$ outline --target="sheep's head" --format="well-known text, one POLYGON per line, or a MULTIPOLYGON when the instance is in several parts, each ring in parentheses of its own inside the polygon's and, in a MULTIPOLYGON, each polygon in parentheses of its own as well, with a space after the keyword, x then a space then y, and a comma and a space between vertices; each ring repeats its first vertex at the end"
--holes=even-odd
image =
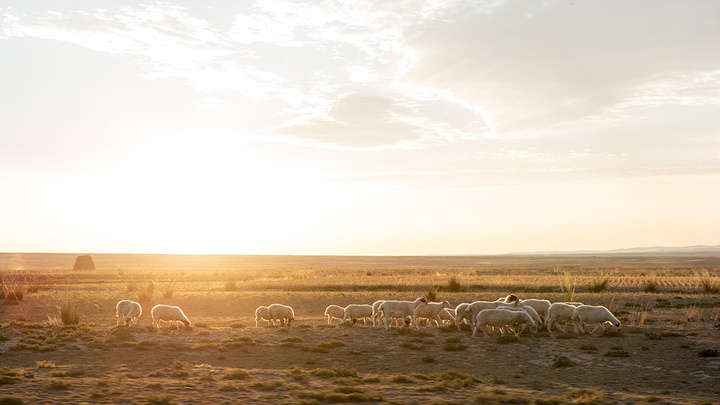
POLYGON ((621 324, 619 320, 616 320, 612 322, 615 328, 619 331, 621 328, 621 324))
POLYGON ((508 303, 514 302, 518 302, 518 298, 517 296, 513 294, 509 294, 505 299, 505 302, 508 303))
POLYGON ((187 320, 180 320, 180 322, 182 322, 185 326, 189 327, 190 326, 190 322, 187 320))

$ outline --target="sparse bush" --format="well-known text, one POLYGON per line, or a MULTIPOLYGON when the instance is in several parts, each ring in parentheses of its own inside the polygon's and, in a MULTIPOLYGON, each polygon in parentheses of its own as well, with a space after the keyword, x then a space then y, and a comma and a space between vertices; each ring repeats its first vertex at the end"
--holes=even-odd
POLYGON ((421 360, 425 363, 436 363, 437 361, 435 358, 435 357, 429 355, 421 358, 421 360))
POLYGON ((553 362, 553 367, 556 368, 571 367, 575 365, 576 363, 566 356, 562 355, 557 355, 559 356, 556 356, 553 362))
POLYGON ((703 270, 702 274, 700 277, 700 283, 702 292, 706 294, 716 294, 720 292, 720 285, 715 281, 714 277, 711 276, 707 270, 703 270))
POLYGON ((59 308, 60 314, 60 318, 61 322, 65 325, 76 325, 80 323, 81 317, 81 313, 78 305, 73 301, 68 300, 61 303, 59 308))
POLYGON ((429 287, 425 295, 426 300, 429 302, 431 301, 435 301, 437 297, 436 289, 433 285, 432 287, 429 287))
POLYGON ((228 380, 247 380, 251 378, 251 376, 247 371, 240 369, 234 369, 223 376, 223 379, 228 380))
POLYGON ((720 352, 717 351, 719 350, 713 349, 704 349, 698 352, 698 357, 716 357, 720 356, 720 352))
POLYGON ((52 381, 51 379, 48 385, 48 388, 59 390, 64 390, 69 389, 72 385, 72 383, 68 381, 58 380, 53 379, 52 381))
POLYGON ((346 345, 345 342, 338 340, 332 340, 330 341, 320 342, 315 345, 315 347, 323 349, 332 348, 342 347, 346 345))
POLYGON ((491 380, 493 384, 507 384, 507 381, 506 381, 495 375, 492 375, 491 380))
POLYGON ((173 298, 172 297, 174 293, 174 282, 169 282, 171 283, 166 284, 162 290, 162 296, 167 299, 173 298))
POLYGON ((153 300, 154 292, 151 290, 152 291, 146 290, 142 290, 138 292, 138 302, 143 303, 147 303, 153 300))
POLYGON ((610 274, 603 274, 598 278, 590 282, 588 286, 588 291, 591 293, 597 293, 605 291, 610 278, 610 274))
POLYGON ((10 288, 6 287, 4 290, 4 296, 6 303, 10 304, 14 304, 18 303, 23 300, 24 296, 22 289, 18 288, 10 288))
POLYGON ((36 361, 36 367, 39 368, 54 368, 57 366, 56 365, 53 361, 47 360, 38 360, 40 361, 36 361))
POLYGON ((565 301, 570 302, 574 300, 574 296, 575 290, 574 284, 569 272, 565 270, 561 286, 561 290, 565 295, 565 301))
POLYGON ((460 283, 456 277, 451 277, 448 281, 448 291, 451 292, 459 292, 463 289, 462 288, 460 283))
POLYGON ((654 278, 653 280, 646 280, 643 286, 643 291, 647 293, 657 293, 658 291, 658 287, 657 282, 654 278))
POLYGON ((228 279, 230 280, 226 280, 224 284, 224 290, 227 291, 237 291, 238 289, 236 281, 232 279, 228 279))
POLYGON ((290 376, 293 379, 297 381, 301 381, 305 379, 305 372, 304 370, 297 366, 292 366, 286 369, 286 374, 290 376))
POLYGON ((17 405, 24 404, 25 402, 24 398, 16 396, 7 395, 3 395, 1 396, 0 397, 0 405, 17 405))
POLYGON ((169 394, 159 394, 151 393, 146 396, 145 399, 149 404, 158 405, 168 405, 175 404, 174 397, 169 394))

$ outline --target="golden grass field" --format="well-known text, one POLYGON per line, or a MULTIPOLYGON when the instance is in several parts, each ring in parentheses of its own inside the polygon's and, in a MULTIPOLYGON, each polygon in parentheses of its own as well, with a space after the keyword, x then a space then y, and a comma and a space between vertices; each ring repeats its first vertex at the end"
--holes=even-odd
POLYGON ((720 259, 715 255, 560 255, 380 257, 92 255, 99 270, 71 271, 75 255, 53 254, 0 254, 4 299, 0 305, 0 403, 131 403, 146 404, 201 403, 300 403, 497 404, 720 403, 720 259), (541 298, 557 301, 571 300, 608 307, 624 323, 621 331, 588 336, 571 333, 526 332, 518 339, 471 337, 468 327, 436 327, 376 329, 369 325, 328 325, 322 313, 328 304, 371 303, 378 299, 412 299, 430 294, 453 303, 492 300, 513 292, 521 298, 541 298), (254 309, 275 302, 293 306, 297 318, 290 327, 255 326, 254 309), (166 323, 159 331, 150 326, 150 308, 159 303, 181 306, 194 325, 179 329, 166 323), (116 326, 115 304, 123 298, 141 302, 144 312, 135 327, 116 326), (81 314, 78 325, 68 319, 81 314))

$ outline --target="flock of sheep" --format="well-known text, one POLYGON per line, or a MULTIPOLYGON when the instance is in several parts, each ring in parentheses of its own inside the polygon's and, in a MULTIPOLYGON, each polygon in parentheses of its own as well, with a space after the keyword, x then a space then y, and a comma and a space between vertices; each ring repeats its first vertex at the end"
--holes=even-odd
MULTIPOLYGON (((604 306, 585 305, 578 302, 552 302, 541 299, 530 299, 520 300, 514 293, 494 301, 478 301, 460 304, 454 307, 447 301, 439 302, 429 302, 421 297, 413 301, 378 300, 372 304, 351 304, 345 307, 330 304, 325 311, 328 324, 332 324, 334 319, 339 319, 341 324, 350 319, 354 324, 361 319, 365 325, 369 319, 376 328, 384 327, 387 331, 394 322, 396 326, 408 325, 419 329, 419 320, 427 319, 428 323, 456 325, 459 331, 462 323, 469 323, 474 337, 479 329, 486 336, 496 328, 503 334, 510 332, 517 336, 528 327, 534 334, 541 327, 545 327, 552 334, 552 326, 565 333, 570 322, 574 322, 576 334, 586 333, 583 325, 594 325, 593 333, 609 322, 618 330, 621 326, 620 321, 604 306)), ((255 312, 255 327, 262 319, 273 325, 289 326, 295 315, 292 307, 280 304, 258 307, 255 312)), ((159 327, 159 321, 181 322, 189 327, 190 322, 179 306, 157 305, 151 309, 153 327, 159 327)), ((135 324, 142 311, 140 304, 133 301, 123 300, 118 302, 116 307, 117 325, 124 324, 128 326, 135 324)))
MULTIPOLYGON (((329 325, 336 319, 341 324, 350 319, 354 324, 361 319, 365 325, 369 319, 376 328, 384 327, 387 331, 392 324, 413 326, 419 330, 419 319, 427 319, 428 323, 456 325, 459 331, 462 323, 470 323, 474 337, 479 329, 487 336, 497 327, 502 334, 511 332, 517 337, 528 326, 534 334, 541 327, 545 327, 552 334, 552 326, 565 333, 570 322, 574 322, 576 334, 586 333, 583 325, 595 325, 592 334, 609 322, 618 330, 621 326, 620 321, 604 306, 585 305, 578 302, 560 302, 552 303, 548 300, 534 299, 521 300, 512 294, 494 301, 478 301, 460 304, 454 307, 448 301, 438 302, 429 302, 421 297, 413 301, 401 301, 379 300, 371 304, 351 304, 345 307, 330 304, 324 312, 329 325)), ((256 308, 255 317, 256 328, 261 320, 267 321, 268 325, 289 325, 294 318, 294 310, 290 307, 278 304, 256 308)))

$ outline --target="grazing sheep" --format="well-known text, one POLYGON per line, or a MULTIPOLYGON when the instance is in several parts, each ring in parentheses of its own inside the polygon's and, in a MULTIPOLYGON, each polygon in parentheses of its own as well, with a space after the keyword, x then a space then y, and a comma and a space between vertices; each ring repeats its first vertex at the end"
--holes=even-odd
POLYGON ((186 326, 190 326, 190 322, 186 316, 180 308, 176 306, 171 306, 159 304, 153 307, 151 311, 153 322, 153 326, 159 328, 159 321, 170 321, 174 322, 177 327, 177 322, 182 322, 186 326))
POLYGON ((324 315, 326 315, 328 319, 327 320, 328 324, 332 324, 331 320, 335 318, 342 320, 340 322, 341 324, 344 320, 343 319, 345 311, 345 308, 342 307, 337 305, 329 305, 326 309, 324 315))
POLYGON ((536 299, 525 299, 520 302, 527 307, 532 307, 538 314, 542 320, 543 323, 547 318, 548 311, 551 304, 550 300, 536 299))
POLYGON ((537 326, 527 312, 523 310, 515 310, 504 308, 498 308, 496 309, 485 309, 480 311, 477 315, 473 324, 473 331, 472 336, 474 337, 478 328, 482 327, 484 335, 488 337, 487 327, 499 327, 501 331, 501 335, 505 333, 505 327, 509 327, 513 334, 518 337, 528 324, 536 332, 537 326), (522 325, 520 331, 516 332, 512 327, 514 325, 522 325))
POLYGON ((413 301, 386 301, 379 305, 379 309, 386 330, 389 330, 388 318, 399 318, 405 320, 405 318, 410 317, 411 323, 415 328, 419 330, 415 316, 415 311, 419 306, 427 303, 426 298, 420 297, 413 301))
POLYGON ((131 326, 130 323, 134 325, 137 324, 137 320, 142 313, 142 309, 140 304, 136 302, 128 300, 122 300, 117 303, 116 308, 117 325, 123 324, 127 326, 131 326))
POLYGON ((502 308, 514 310, 522 310, 528 313, 538 327, 542 324, 542 320, 537 312, 533 307, 520 305, 516 306, 501 305, 497 308, 502 308))
POLYGON ((503 301, 496 301, 492 302, 486 301, 476 301, 468 305, 465 309, 464 313, 457 315, 456 311, 456 318, 459 322, 460 319, 467 319, 472 324, 476 318, 477 314, 482 310, 487 309, 495 309, 500 306, 505 306, 518 307, 520 306, 516 298, 513 302, 507 303, 503 301))
POLYGON ((455 322, 457 326, 458 331, 462 330, 461 329, 461 323, 466 322, 466 323, 470 321, 467 317, 467 308, 471 303, 461 303, 456 306, 455 311, 455 322))
POLYGON ((294 319, 294 310, 290 306, 286 306, 281 304, 271 304, 268 308, 268 314, 271 321, 280 320, 280 326, 290 326, 290 322, 294 319))
POLYGON ((454 317, 455 312, 454 309, 450 308, 444 308, 441 312, 440 310, 439 316, 443 322, 443 324, 452 325, 455 323, 455 315, 454 317))
POLYGON ((556 328, 564 333, 566 331, 565 327, 572 318, 576 306, 568 303, 557 302, 552 304, 551 304, 548 310, 548 315, 546 321, 546 326, 548 331, 552 333, 551 328, 554 324, 556 328), (564 327, 560 327, 560 322, 564 322, 564 327))
POLYGON ((453 308, 452 304, 446 300, 442 302, 431 302, 420 306, 415 309, 415 318, 428 318, 430 325, 434 320, 438 327, 442 321, 439 315, 442 310, 447 309, 453 308))
POLYGON ((378 310, 379 306, 386 300, 376 300, 372 305, 372 309, 373 311, 372 316, 373 324, 376 328, 380 328, 381 325, 380 320, 381 312, 378 310))
POLYGON ((362 304, 351 304, 345 307, 342 322, 344 323, 346 319, 352 319, 353 326, 359 319, 363 319, 363 324, 367 324, 365 319, 369 318, 372 319, 373 313, 372 305, 362 304))
POLYGON ((270 318, 268 311, 268 307, 266 306, 260 306, 256 309, 255 314, 255 319, 256 327, 258 327, 258 324, 261 319, 268 321, 267 326, 269 326, 271 322, 272 322, 274 326, 274 321, 271 321, 270 318))
POLYGON ((620 321, 604 306, 580 305, 573 310, 572 320, 576 322, 575 330, 579 334, 586 333, 583 327, 583 324, 596 324, 595 328, 589 333, 592 334, 599 328, 603 330, 605 323, 609 322, 619 331, 621 327, 620 321))

